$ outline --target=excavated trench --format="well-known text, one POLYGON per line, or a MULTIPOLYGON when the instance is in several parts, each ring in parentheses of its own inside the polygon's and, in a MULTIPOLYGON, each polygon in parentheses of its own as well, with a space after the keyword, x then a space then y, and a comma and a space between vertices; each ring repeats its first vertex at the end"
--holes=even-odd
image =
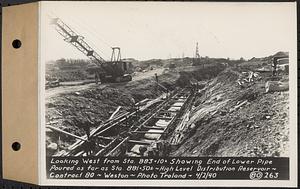
MULTIPOLYGON (((159 96, 168 90, 171 91, 178 87, 182 88, 188 86, 191 82, 196 81, 208 80, 213 78, 226 68, 221 65, 215 65, 202 69, 190 70, 186 71, 168 72, 163 74, 158 77, 161 87, 156 84, 154 77, 138 81, 134 81, 127 83, 110 84, 103 88, 98 85, 94 85, 86 89, 77 91, 73 91, 60 94, 48 99, 46 103, 46 124, 73 134, 79 136, 83 136, 90 130, 96 127, 104 121, 107 120, 116 109, 121 106, 119 113, 134 110, 134 104, 145 99, 152 99, 159 96)), ((46 142, 48 155, 52 155, 57 148, 64 149, 76 141, 73 137, 66 135, 47 129, 47 137, 46 142)), ((116 129, 114 134, 112 129, 110 135, 116 135, 120 132, 116 129)))

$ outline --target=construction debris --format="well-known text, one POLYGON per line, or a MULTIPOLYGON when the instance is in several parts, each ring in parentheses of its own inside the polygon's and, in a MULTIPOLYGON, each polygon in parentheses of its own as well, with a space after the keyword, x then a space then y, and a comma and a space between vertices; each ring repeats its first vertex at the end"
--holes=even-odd
POLYGON ((288 82, 283 82, 285 83, 278 81, 267 81, 265 85, 265 91, 266 93, 271 92, 287 91, 289 90, 289 86, 288 82))
POLYGON ((259 73, 258 72, 254 72, 251 71, 247 72, 242 72, 242 73, 237 81, 237 82, 241 88, 245 88, 250 86, 256 82, 254 81, 258 81, 262 79, 259 75, 259 73))

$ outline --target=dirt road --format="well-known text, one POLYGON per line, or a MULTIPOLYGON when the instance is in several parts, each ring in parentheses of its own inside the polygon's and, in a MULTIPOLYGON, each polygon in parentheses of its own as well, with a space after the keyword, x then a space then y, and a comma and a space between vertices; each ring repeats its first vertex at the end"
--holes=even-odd
MULTIPOLYGON (((65 93, 69 93, 78 91, 82 90, 87 89, 93 86, 97 86, 98 85, 94 83, 90 83, 90 84, 81 85, 73 86, 62 86, 54 88, 47 89, 45 93, 46 100, 57 95, 65 93)), ((108 85, 102 84, 100 85, 98 84, 99 87, 104 88, 108 85)))
POLYGON ((137 72, 133 77, 132 81, 136 81, 152 77, 154 77, 156 72, 157 75, 162 75, 164 70, 166 69, 164 68, 157 68, 157 69, 146 71, 148 72, 137 72))
MULTIPOLYGON (((48 89, 45 91, 45 95, 46 99, 48 99, 60 94, 67 93, 69 93, 84 90, 93 87, 99 86, 99 88, 104 88, 111 84, 100 84, 90 83, 88 84, 79 85, 69 86, 62 86, 48 89)), ((145 72, 140 72, 135 74, 137 75, 134 75, 132 81, 136 81, 141 80, 155 76, 155 72, 157 75, 161 75, 163 73, 164 69, 165 68, 160 68, 158 69, 152 70, 145 72)))

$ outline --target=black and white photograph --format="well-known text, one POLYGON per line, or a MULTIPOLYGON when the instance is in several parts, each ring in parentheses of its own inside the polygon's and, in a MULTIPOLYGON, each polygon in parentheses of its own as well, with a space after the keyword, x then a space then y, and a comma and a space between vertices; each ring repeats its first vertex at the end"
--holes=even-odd
MULTIPOLYGON (((59 6, 49 12, 49 41, 46 48, 49 59, 45 63, 46 141, 47 155, 52 156, 220 156, 270 157, 288 156, 289 136, 289 83, 289 54, 284 37, 290 33, 286 20, 280 20, 280 15, 275 19, 271 13, 246 8, 248 12, 255 11, 256 15, 242 14, 237 17, 235 11, 223 9, 225 14, 216 14, 213 21, 209 19, 209 14, 214 14, 213 7, 204 11, 192 6, 183 7, 181 11, 160 9, 150 12, 148 7, 139 8, 135 6, 129 8, 123 14, 113 17, 115 9, 96 12, 98 7, 85 11, 86 5, 80 4, 72 10, 59 12, 59 6), (190 8, 191 12, 181 15, 185 11, 190 8)), ((236 7, 236 11, 243 11, 243 7, 236 7)))
POLYGON ((296 74, 295 48, 294 44, 295 36, 295 20, 294 3, 225 3, 181 2, 48 2, 42 5, 41 37, 42 73, 44 80, 43 92, 44 120, 42 127, 45 155, 52 160, 56 158, 95 157, 119 158, 134 157, 142 158, 203 157, 287 158, 291 156, 292 135, 298 125, 291 124, 291 74, 296 74))

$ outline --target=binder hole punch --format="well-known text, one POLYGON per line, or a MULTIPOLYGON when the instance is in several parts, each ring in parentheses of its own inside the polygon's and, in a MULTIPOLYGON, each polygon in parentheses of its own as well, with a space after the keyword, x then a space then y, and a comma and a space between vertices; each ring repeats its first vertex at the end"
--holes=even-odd
POLYGON ((12 149, 15 151, 19 151, 21 147, 21 144, 18 142, 14 142, 12 145, 12 149))
POLYGON ((22 44, 20 40, 16 39, 12 42, 12 46, 16 49, 20 48, 22 44))

